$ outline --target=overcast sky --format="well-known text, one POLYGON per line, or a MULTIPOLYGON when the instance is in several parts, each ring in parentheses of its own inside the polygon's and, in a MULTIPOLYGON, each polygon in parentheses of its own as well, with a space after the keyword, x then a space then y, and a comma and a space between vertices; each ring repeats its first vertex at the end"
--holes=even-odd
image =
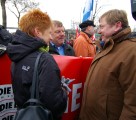
MULTIPOLYGON (((71 28, 71 21, 80 22, 82 21, 82 13, 85 3, 86 0, 34 0, 40 2, 40 8, 44 11, 48 12, 48 13, 52 19, 56 19, 62 21, 66 28, 71 28)), ((131 11, 131 9, 130 0, 99 0, 99 6, 103 6, 100 13, 99 13, 100 15, 106 11, 110 9, 114 9, 114 8, 126 10, 126 11, 128 15, 129 23, 132 29, 135 24, 136 26, 136 21, 132 18, 131 11)))
MULTIPOLYGON (((85 3, 86 0, 32 0, 40 3, 40 9, 48 13, 52 19, 54 19, 62 21, 66 29, 71 28, 72 26, 72 24, 71 24, 73 21, 79 23, 82 21, 82 14, 85 3)), ((100 13, 98 14, 101 14, 110 9, 114 9, 114 8, 126 10, 126 11, 128 15, 129 23, 132 29, 133 29, 134 26, 136 26, 136 22, 132 17, 131 13, 131 9, 130 0, 99 0, 99 6, 103 6, 100 13)), ((8 26, 17 26, 17 21, 15 17, 11 12, 7 11, 8 13, 7 17, 8 21, 8 26), (11 23, 11 18, 14 21, 12 22, 11 23)))

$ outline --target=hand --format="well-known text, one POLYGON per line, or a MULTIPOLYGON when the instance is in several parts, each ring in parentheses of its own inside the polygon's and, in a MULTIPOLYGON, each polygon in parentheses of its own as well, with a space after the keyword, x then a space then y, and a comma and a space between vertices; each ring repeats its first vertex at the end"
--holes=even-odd
POLYGON ((65 78, 63 75, 61 79, 62 87, 65 88, 66 91, 71 92, 71 90, 68 85, 76 79, 73 79, 65 78))

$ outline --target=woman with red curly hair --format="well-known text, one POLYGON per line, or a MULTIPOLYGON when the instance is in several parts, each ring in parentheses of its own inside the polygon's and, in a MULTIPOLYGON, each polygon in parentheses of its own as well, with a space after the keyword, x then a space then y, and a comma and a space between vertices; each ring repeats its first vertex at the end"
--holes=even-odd
POLYGON ((40 52, 44 52, 41 57, 39 63, 39 85, 40 99, 43 104, 52 112, 54 119, 55 120, 60 120, 62 115, 66 108, 67 102, 67 95, 66 91, 62 88, 61 83, 60 70, 57 64, 54 59, 48 52, 48 47, 50 39, 52 39, 51 35, 52 21, 49 16, 45 13, 38 9, 34 9, 29 11, 20 19, 19 26, 19 28, 13 36, 13 38, 12 42, 8 45, 7 50, 7 52, 10 58, 14 64, 14 71, 12 68, 12 82, 14 95, 14 99, 17 105, 17 108, 20 109, 23 105, 30 97, 30 90, 32 82, 32 78, 33 74, 35 61, 37 56, 40 52))

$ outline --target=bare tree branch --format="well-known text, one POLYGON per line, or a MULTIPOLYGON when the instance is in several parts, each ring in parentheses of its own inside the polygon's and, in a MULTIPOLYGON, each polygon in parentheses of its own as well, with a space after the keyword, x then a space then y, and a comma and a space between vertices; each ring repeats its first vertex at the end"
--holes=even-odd
POLYGON ((13 13, 16 17, 18 17, 15 12, 10 9, 9 8, 8 6, 9 11, 13 13))
POLYGON ((29 10, 29 9, 36 8, 39 6, 39 3, 31 2, 31 0, 7 0, 6 4, 8 5, 8 6, 8 8, 15 16, 18 20, 18 24, 19 22, 19 21, 21 14, 29 10), (9 6, 13 6, 11 7, 9 7, 9 6))

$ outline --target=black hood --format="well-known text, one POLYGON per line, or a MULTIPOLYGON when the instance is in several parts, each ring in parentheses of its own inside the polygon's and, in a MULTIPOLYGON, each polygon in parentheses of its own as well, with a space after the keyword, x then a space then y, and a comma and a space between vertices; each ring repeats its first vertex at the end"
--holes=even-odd
POLYGON ((12 42, 8 44, 7 49, 8 56, 9 56, 12 61, 16 62, 20 60, 31 53, 37 50, 41 47, 43 46, 47 46, 41 39, 32 37, 23 32, 19 30, 17 30, 15 34, 13 36, 12 42))

